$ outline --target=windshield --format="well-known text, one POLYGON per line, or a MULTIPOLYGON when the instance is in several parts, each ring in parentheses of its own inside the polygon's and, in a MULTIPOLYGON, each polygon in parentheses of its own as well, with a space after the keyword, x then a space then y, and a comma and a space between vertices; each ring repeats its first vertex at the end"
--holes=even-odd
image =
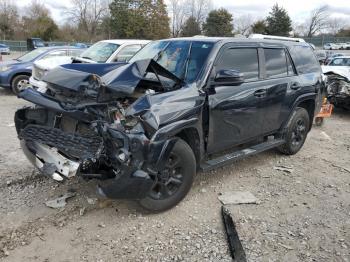
POLYGON ((47 49, 39 48, 34 50, 30 52, 29 52, 18 58, 16 60, 23 62, 28 62, 36 58, 47 51, 47 49))
POLYGON ((43 41, 38 39, 34 39, 33 42, 35 47, 44 47, 45 46, 43 41))
POLYGON ((191 82, 195 81, 205 62, 214 44, 214 43, 198 41, 188 41, 179 40, 175 41, 157 41, 149 44, 138 52, 130 61, 130 63, 141 60, 148 59, 153 59, 166 69, 181 79, 185 80, 187 82, 191 82))
POLYGON ((103 63, 107 61, 110 56, 118 49, 120 45, 112 43, 104 42, 98 42, 93 45, 82 53, 80 57, 92 60, 99 63, 103 63))

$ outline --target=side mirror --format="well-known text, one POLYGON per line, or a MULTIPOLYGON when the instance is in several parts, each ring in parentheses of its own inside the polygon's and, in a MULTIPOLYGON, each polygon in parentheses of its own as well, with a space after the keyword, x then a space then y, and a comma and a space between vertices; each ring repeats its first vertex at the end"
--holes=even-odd
POLYGON ((222 70, 218 71, 214 79, 214 85, 220 85, 237 86, 242 84, 243 82, 244 84, 244 74, 239 72, 238 70, 229 70, 225 69, 227 70, 222 70))

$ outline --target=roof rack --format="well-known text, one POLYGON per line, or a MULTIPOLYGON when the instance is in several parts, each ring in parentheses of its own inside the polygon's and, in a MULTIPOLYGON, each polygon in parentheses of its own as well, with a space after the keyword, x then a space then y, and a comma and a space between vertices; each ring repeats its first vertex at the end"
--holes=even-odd
POLYGON ((284 37, 282 36, 265 35, 261 34, 252 34, 247 38, 258 39, 262 39, 279 40, 283 41, 298 42, 305 42, 305 40, 301 38, 284 37))

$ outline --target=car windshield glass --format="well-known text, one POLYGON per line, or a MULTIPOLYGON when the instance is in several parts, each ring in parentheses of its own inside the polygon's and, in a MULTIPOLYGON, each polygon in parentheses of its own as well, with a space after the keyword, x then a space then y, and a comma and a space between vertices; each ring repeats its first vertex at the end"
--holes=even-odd
POLYGON ((34 45, 37 47, 44 47, 45 46, 43 41, 38 39, 34 40, 33 41, 34 45))
POLYGON ((117 50, 120 45, 112 43, 102 42, 98 42, 83 52, 80 56, 80 57, 95 61, 95 62, 102 63, 106 62, 111 55, 117 50))
POLYGON ((19 61, 23 62, 27 62, 37 58, 39 56, 47 51, 48 50, 44 49, 39 48, 34 50, 30 52, 29 52, 18 58, 16 59, 19 61))
POLYGON ((148 59, 153 59, 166 69, 181 79, 185 80, 187 82, 194 82, 202 68, 214 44, 212 43, 197 41, 186 41, 178 40, 176 41, 160 41, 151 43, 139 51, 130 61, 130 63, 141 60, 148 59))

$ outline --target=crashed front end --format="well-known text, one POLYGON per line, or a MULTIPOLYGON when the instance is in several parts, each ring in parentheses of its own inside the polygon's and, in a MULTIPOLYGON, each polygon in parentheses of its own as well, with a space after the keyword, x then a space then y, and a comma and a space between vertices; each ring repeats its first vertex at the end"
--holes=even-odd
POLYGON ((152 94, 165 92, 176 89, 181 86, 177 78, 161 68, 152 60, 129 64, 122 64, 101 78, 91 73, 62 68, 49 72, 44 79, 48 85, 48 91, 44 94, 32 89, 28 89, 20 93, 19 97, 34 103, 36 107, 29 107, 18 110, 15 115, 15 124, 23 150, 28 159, 45 175, 53 178, 58 181, 78 175, 88 179, 100 179, 98 191, 104 196, 111 198, 143 199, 155 184, 157 175, 163 168, 177 139, 171 137, 171 133, 179 127, 190 124, 195 121, 189 116, 186 118, 164 127, 159 127, 159 119, 150 112, 152 94), (172 86, 143 79, 147 73, 155 74, 157 79, 165 76, 172 81, 172 86))
POLYGON ((342 107, 346 109, 350 110, 350 72, 348 69, 338 68, 340 69, 335 68, 331 69, 327 69, 324 73, 327 77, 327 92, 328 100, 333 104, 338 107, 342 107))

